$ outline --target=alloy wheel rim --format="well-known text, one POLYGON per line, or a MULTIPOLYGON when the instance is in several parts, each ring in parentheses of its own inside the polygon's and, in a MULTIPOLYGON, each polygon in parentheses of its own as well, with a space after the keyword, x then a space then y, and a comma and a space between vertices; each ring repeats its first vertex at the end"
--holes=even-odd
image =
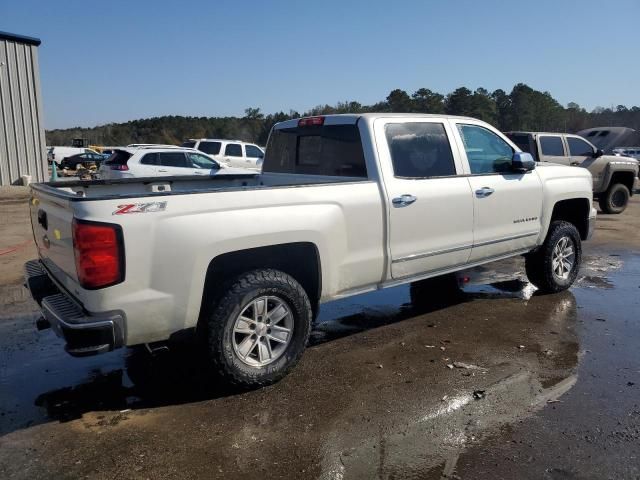
POLYGON ((557 277, 564 280, 568 279, 573 269, 575 261, 575 250, 573 242, 568 236, 562 236, 554 247, 552 257, 552 264, 553 274, 557 277))
POLYGON ((291 341, 294 325, 292 311, 285 301, 275 296, 261 296, 254 299, 244 307, 234 322, 232 337, 233 348, 236 355, 243 363, 253 367, 263 367, 276 361, 286 350, 291 341))

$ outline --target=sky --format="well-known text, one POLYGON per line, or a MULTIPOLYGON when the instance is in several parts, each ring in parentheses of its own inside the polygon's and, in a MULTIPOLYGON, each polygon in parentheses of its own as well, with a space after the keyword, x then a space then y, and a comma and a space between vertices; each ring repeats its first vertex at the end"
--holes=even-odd
POLYGON ((302 112, 314 106, 354 100, 368 105, 384 99, 392 89, 401 88, 410 94, 423 87, 445 94, 460 87, 510 90, 519 81, 551 94, 564 105, 572 101, 590 110, 597 106, 640 105, 640 59, 639 44, 640 0, 572 1, 425 0, 421 1, 336 0, 215 0, 110 0, 105 2, 69 0, 0 0, 0 30, 42 39, 39 55, 46 129, 88 126, 164 115, 216 116, 243 115, 246 107, 258 107, 265 113, 294 110, 302 112))

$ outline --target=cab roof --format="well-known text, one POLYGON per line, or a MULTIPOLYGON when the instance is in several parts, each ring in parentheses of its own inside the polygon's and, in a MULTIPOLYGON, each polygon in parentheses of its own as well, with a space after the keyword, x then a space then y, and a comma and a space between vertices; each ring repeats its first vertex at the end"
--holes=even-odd
POLYGON ((391 113, 379 112, 377 113, 345 114, 337 114, 317 115, 297 118, 284 121, 277 124, 273 127, 277 129, 288 128, 295 128, 300 120, 322 117, 324 120, 324 125, 342 125, 355 124, 361 118, 369 120, 374 120, 378 118, 431 118, 465 120, 469 120, 478 121, 478 119, 466 116, 459 116, 443 114, 404 113, 391 113))

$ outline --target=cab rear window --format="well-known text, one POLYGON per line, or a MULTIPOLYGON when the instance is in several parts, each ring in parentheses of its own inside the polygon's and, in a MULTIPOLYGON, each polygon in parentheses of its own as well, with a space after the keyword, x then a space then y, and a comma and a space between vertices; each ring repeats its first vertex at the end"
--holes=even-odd
POLYGON ((274 130, 271 134, 266 150, 263 168, 263 172, 286 173, 349 177, 367 177, 367 173, 363 150, 359 131, 356 125, 318 125, 274 130))

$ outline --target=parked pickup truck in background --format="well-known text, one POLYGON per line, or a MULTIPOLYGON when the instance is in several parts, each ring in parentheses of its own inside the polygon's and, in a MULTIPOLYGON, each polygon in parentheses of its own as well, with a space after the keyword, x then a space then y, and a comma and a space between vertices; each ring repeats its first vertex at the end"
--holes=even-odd
POLYGON ((544 293, 567 289, 576 278, 581 260, 581 241, 591 237, 596 213, 592 205, 592 179, 588 170, 535 162, 492 126, 472 118, 409 114, 365 114, 311 117, 275 124, 269 139, 262 174, 221 177, 166 177, 155 181, 131 179, 96 182, 63 182, 32 185, 31 217, 40 258, 26 264, 26 282, 45 315, 40 327, 52 326, 66 341, 66 350, 73 355, 89 355, 125 346, 165 342, 193 331, 208 355, 207 364, 226 381, 245 386, 261 386, 280 379, 297 363, 308 341, 311 325, 321 303, 369 291, 411 282, 419 288, 425 279, 512 256, 525 255, 528 278, 544 293))
POLYGON ((633 194, 635 189, 640 187, 638 162, 631 158, 623 158, 612 155, 606 155, 585 139, 577 135, 557 133, 531 132, 507 132, 506 135, 519 147, 524 151, 532 154, 538 162, 550 162, 572 166, 576 166, 588 169, 593 177, 593 187, 594 195, 599 201, 600 208, 604 213, 615 214, 621 213, 626 209, 629 199, 633 194))

